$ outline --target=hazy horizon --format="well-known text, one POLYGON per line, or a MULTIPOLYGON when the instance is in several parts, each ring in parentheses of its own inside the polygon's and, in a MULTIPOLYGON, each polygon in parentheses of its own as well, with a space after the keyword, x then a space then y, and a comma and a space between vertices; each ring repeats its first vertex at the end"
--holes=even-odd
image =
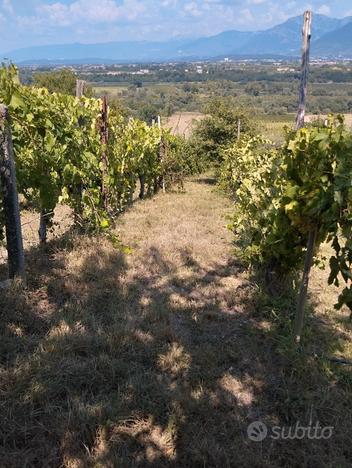
POLYGON ((349 0, 320 1, 314 0, 309 2, 298 0, 284 3, 274 0, 202 0, 144 0, 102 0, 98 2, 94 0, 29 0, 25 2, 18 0, 0 0, 0 51, 5 52, 24 47, 76 43, 86 44, 121 41, 162 41, 178 38, 193 38, 211 36, 227 30, 258 31, 267 29, 292 17, 303 13, 304 9, 309 8, 318 13, 337 18, 352 15, 352 6, 349 0))

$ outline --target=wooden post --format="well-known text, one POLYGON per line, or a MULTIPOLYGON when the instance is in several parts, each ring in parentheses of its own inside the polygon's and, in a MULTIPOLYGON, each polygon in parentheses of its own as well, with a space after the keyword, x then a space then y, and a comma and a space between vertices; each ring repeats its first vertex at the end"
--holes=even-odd
POLYGON ((239 141, 241 136, 241 121, 242 120, 238 119, 237 137, 238 142, 239 141))
POLYGON ((304 16, 303 30, 302 31, 303 36, 302 59, 302 64, 301 77, 299 91, 299 105, 296 120, 296 129, 302 128, 304 125, 307 91, 309 67, 310 48, 311 36, 312 12, 310 11, 305 11, 304 16))
POLYGON ((304 313, 306 302, 309 280, 310 272, 311 270, 314 252, 314 248, 317 234, 317 230, 313 228, 309 233, 305 262, 302 280, 299 292, 295 319, 294 326, 294 337, 296 342, 299 343, 300 341, 302 331, 304 322, 304 313))
POLYGON ((54 211, 49 211, 46 209, 42 208, 40 214, 40 220, 38 232, 39 240, 41 244, 46 244, 47 240, 47 228, 51 220, 54 215, 54 211))
MULTIPOLYGON (((83 183, 79 182, 80 183, 74 183, 73 187, 73 191, 74 195, 77 200, 74 215, 75 224, 79 225, 81 221, 82 211, 83 183)), ((46 229, 48 218, 42 210, 40 221, 39 234, 40 242, 45 244, 46 240, 46 229)), ((84 90, 86 82, 83 80, 76 79, 76 98, 81 99, 84 95, 84 90)), ((83 126, 84 119, 79 116, 78 123, 79 126, 83 126)))
POLYGON ((103 166, 102 173, 102 194, 104 209, 107 210, 108 208, 108 194, 106 184, 107 175, 108 171, 107 150, 108 138, 108 100, 106 94, 102 100, 101 128, 101 133, 102 155, 102 162, 103 166))
POLYGON ((83 97, 84 93, 85 82, 86 81, 77 79, 76 84, 76 97, 79 98, 83 97))
POLYGON ((8 256, 8 262, 9 276, 11 279, 17 277, 25 279, 25 264, 21 226, 17 187, 13 148, 9 114, 6 106, 0 104, 0 185, 5 217, 6 233, 8 256))
POLYGON ((143 199, 145 195, 145 177, 142 173, 142 175, 139 175, 140 187, 139 199, 143 199))
POLYGON ((47 215, 45 210, 43 209, 42 208, 40 215, 40 223, 38 231, 39 239, 41 244, 45 244, 47 240, 47 215))
MULTIPOLYGON (((159 152, 160 156, 160 160, 162 164, 163 164, 165 156, 165 144, 161 134, 161 140, 159 152)), ((162 190, 164 194, 166 191, 165 178, 163 173, 162 178, 162 190)), ((159 114, 157 118, 158 126, 159 130, 161 131, 162 130, 161 125, 161 117, 159 114)))
MULTIPOLYGON (((309 278, 313 260, 314 250, 317 234, 317 227, 309 232, 303 275, 299 293, 293 332, 296 343, 300 342, 304 321, 304 314, 308 290, 309 278)), ((299 91, 299 105, 296 120, 296 131, 303 127, 304 127, 308 79, 310 46, 311 34, 312 14, 309 10, 304 13, 303 36, 302 63, 301 81, 299 91)))

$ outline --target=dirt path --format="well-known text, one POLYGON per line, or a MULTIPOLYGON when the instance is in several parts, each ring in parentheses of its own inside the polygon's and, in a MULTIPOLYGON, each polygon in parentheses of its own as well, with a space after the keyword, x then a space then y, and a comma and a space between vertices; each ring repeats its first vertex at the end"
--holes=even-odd
MULTIPOLYGON (((120 219, 120 236, 126 252, 117 251, 103 238, 67 238, 49 245, 46 250, 34 249, 28 257, 29 289, 24 293, 15 289, 0 297, 1 325, 1 397, 0 416, 2 423, 1 466, 106 467, 231 467, 348 466, 347 461, 352 459, 348 423, 351 414, 336 407, 343 401, 350 408, 351 398, 329 373, 323 374, 315 360, 301 357, 294 362, 285 353, 287 343, 282 335, 287 324, 278 313, 292 306, 289 299, 279 307, 265 296, 232 256, 232 235, 226 228, 226 214, 231 213, 231 203, 216 191, 212 179, 203 177, 187 182, 186 193, 160 194, 153 199, 137 203, 120 219), (336 438, 312 442, 308 439, 253 442, 247 436, 248 423, 263 419, 267 425, 289 426, 310 419, 337 426, 336 438)), ((316 323, 316 342, 321 342, 323 336, 316 323)))
POLYGON ((172 305, 176 307, 193 307, 195 312, 204 307, 205 304, 221 304, 225 311, 231 312, 235 295, 235 290, 239 280, 236 269, 236 275, 232 275, 233 260, 231 250, 232 234, 226 227, 226 215, 231 214, 231 202, 217 192, 213 178, 200 178, 188 183, 184 194, 173 193, 160 196, 137 205, 122 217, 120 233, 122 242, 132 248, 132 255, 127 257, 128 269, 127 282, 139 278, 154 283, 153 287, 170 295, 172 305), (232 299, 227 295, 232 295, 232 299))

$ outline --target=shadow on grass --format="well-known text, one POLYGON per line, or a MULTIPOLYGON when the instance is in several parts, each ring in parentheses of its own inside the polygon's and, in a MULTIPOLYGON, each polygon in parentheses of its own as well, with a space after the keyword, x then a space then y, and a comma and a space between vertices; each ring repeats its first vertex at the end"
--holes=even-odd
MULTIPOLYGON (((295 304, 292 297, 276 299, 266 296, 257 285, 249 281, 241 281, 235 290, 226 287, 228 279, 236 277, 243 269, 234 261, 205 270, 186 248, 179 253, 188 272, 180 276, 177 267, 163 256, 157 246, 153 246, 142 261, 146 273, 131 269, 126 255, 108 248, 98 239, 93 240, 89 251, 83 252, 74 269, 67 269, 66 259, 71 253, 71 243, 51 243, 45 250, 33 249, 28 258, 29 290, 24 292, 16 288, 1 295, 1 394, 0 463, 2 467, 42 466, 49 467, 71 466, 134 467, 238 467, 349 466, 352 456, 350 440, 351 422, 351 381, 347 373, 331 367, 306 353, 293 352, 289 339, 289 318, 295 304), (248 423, 263 420, 269 426, 293 426, 297 421, 306 426, 311 421, 335 427, 333 437, 328 440, 274 440, 268 437, 263 442, 252 442, 247 435, 248 423)), ((310 317, 305 340, 306 351, 314 350, 316 346, 337 349, 339 337, 323 324, 310 317)))
POLYGON ((217 179, 214 177, 200 177, 196 179, 196 182, 200 184, 210 185, 213 186, 217 185, 217 179))

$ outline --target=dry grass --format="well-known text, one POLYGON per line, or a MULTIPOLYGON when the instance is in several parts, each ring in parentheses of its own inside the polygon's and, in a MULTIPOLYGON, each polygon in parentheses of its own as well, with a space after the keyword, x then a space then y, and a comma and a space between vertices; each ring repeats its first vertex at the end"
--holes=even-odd
MULTIPOLYGON (((38 233, 40 219, 40 215, 36 210, 22 207, 21 212, 21 220, 23 244, 25 249, 26 250, 37 247, 40 243, 38 233)), ((57 240, 73 226, 73 216, 72 211, 68 206, 62 205, 58 205, 55 210, 51 224, 51 227, 48 228, 47 237, 49 241, 57 240)), ((7 262, 7 254, 6 245, 0 242, 0 281, 7 279, 7 270, 6 266, 7 262)))
POLYGON ((170 129, 174 135, 178 135, 186 137, 186 138, 190 136, 194 127, 195 123, 201 121, 205 116, 204 114, 197 112, 180 112, 174 114, 168 118, 165 124, 165 127, 170 129))
POLYGON ((112 98, 117 98, 121 96, 122 94, 128 90, 128 86, 124 85, 118 85, 113 85, 99 86, 97 85, 93 86, 93 90, 95 95, 100 97, 106 95, 112 98))
POLYGON ((292 128, 294 127, 295 118, 295 114, 284 114, 286 115, 276 116, 276 118, 272 118, 272 116, 268 116, 266 115, 259 118, 259 124, 263 135, 272 141, 278 144, 284 143, 285 139, 285 127, 292 128))
MULTIPOLYGON (((33 248, 28 255, 29 284, 26 292, 17 287, 0 296, 1 325, 0 426, 0 467, 233 467, 285 467, 350 466, 352 458, 350 440, 351 422, 351 378, 349 370, 314 355, 341 353, 351 356, 351 329, 346 320, 346 313, 330 314, 333 297, 324 286, 324 302, 316 305, 316 316, 310 315, 304 342, 304 353, 294 353, 288 339, 289 317, 294 305, 291 297, 276 299, 268 297, 232 256, 231 237, 225 226, 225 214, 231 212, 231 203, 216 192, 211 178, 189 180, 186 194, 171 193, 138 203, 120 219, 120 235, 124 244, 133 248, 130 255, 117 252, 105 239, 67 236, 58 241, 53 240, 46 248, 33 248), (330 440, 266 440, 261 443, 250 442, 246 432, 249 423, 260 418, 269 425, 291 426, 297 421, 308 423, 310 419, 336 428, 330 440)), ((312 302, 319 301, 321 272, 314 273, 312 302)))
MULTIPOLYGON (((259 124, 261 128, 261 132, 268 138, 278 144, 282 144, 285 140, 285 132, 284 128, 287 126, 289 128, 294 128, 295 119, 296 115, 291 113, 292 114, 286 114, 275 117, 266 115, 259 118, 259 124)), ((310 114, 306 114, 305 119, 306 123, 311 123, 317 120, 325 120, 328 116, 323 114, 318 115, 310 114)), ((345 122, 348 127, 352 127, 352 114, 344 114, 345 122)))
MULTIPOLYGON (((326 114, 321 114, 317 115, 313 114, 309 114, 307 115, 306 116, 306 121, 309 122, 313 122, 317 120, 324 120, 328 117, 327 116, 326 114)), ((348 127, 352 127, 352 114, 343 114, 345 119, 345 122, 348 127)))

